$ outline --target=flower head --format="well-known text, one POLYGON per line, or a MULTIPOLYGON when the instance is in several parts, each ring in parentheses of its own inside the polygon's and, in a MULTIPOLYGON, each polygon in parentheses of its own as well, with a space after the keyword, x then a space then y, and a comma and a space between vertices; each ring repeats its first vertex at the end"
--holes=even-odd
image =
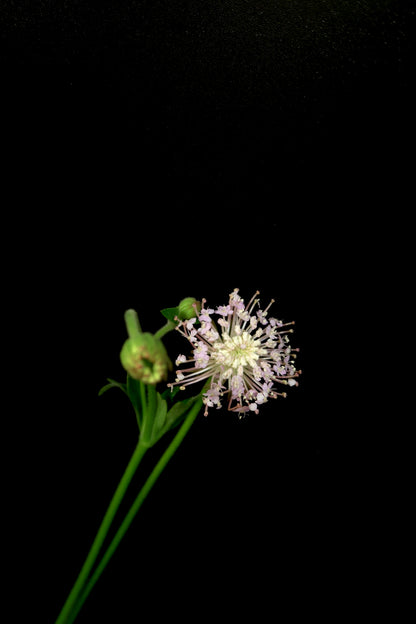
POLYGON ((175 365, 187 364, 187 368, 177 370, 175 382, 170 386, 179 385, 181 389, 190 384, 203 380, 208 380, 207 388, 203 395, 206 416, 210 407, 220 408, 223 396, 228 396, 228 409, 236 412, 241 416, 248 411, 258 412, 258 405, 265 403, 268 399, 287 395, 276 392, 274 384, 298 385, 296 379, 302 371, 296 371, 294 364, 297 349, 290 348, 288 334, 294 331, 286 328, 294 323, 284 323, 274 318, 268 317, 268 311, 273 301, 264 310, 256 309, 259 303, 257 291, 246 306, 237 289, 230 294, 229 303, 216 309, 205 308, 206 300, 202 299, 202 306, 198 314, 192 318, 178 322, 177 330, 188 339, 193 348, 193 357, 189 359, 184 355, 179 355, 175 365))

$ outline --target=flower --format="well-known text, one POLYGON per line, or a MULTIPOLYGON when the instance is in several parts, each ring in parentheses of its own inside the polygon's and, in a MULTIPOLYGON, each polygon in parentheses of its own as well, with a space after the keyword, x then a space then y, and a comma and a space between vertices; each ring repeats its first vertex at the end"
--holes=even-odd
POLYGON ((206 416, 210 407, 220 408, 223 396, 228 396, 228 410, 237 412, 241 418, 246 411, 258 412, 258 406, 264 403, 270 398, 285 397, 286 393, 276 392, 274 383, 292 386, 298 385, 296 379, 302 371, 296 371, 294 364, 295 354, 289 343, 288 334, 293 332, 293 328, 287 329, 294 322, 284 323, 274 318, 268 317, 268 311, 274 300, 263 310, 254 311, 259 302, 258 290, 246 306, 236 288, 230 295, 228 305, 216 307, 218 309, 205 308, 206 300, 202 299, 202 307, 197 316, 186 320, 179 321, 176 328, 193 346, 193 357, 188 359, 182 354, 177 357, 176 366, 194 364, 176 372, 176 381, 168 386, 180 385, 181 390, 188 385, 204 380, 208 380, 207 388, 203 395, 206 416), (217 320, 212 319, 212 315, 217 315, 217 320))

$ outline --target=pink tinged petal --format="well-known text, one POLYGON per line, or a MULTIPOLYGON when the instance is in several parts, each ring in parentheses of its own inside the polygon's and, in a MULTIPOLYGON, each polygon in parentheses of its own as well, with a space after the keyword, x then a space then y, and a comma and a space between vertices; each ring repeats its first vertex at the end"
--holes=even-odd
POLYGON ((221 316, 227 316, 232 314, 233 313, 232 309, 230 305, 225 305, 227 306, 219 306, 216 311, 216 315, 217 314, 221 316))
POLYGON ((251 329, 255 329, 257 327, 258 321, 256 317, 252 316, 250 318, 250 325, 251 329))
POLYGON ((243 321, 247 322, 250 318, 250 316, 247 311, 243 310, 237 312, 237 316, 243 320, 243 321))
POLYGON ((196 321, 196 318, 190 318, 186 323, 186 329, 187 327, 188 331, 191 331, 193 327, 193 325, 196 321))

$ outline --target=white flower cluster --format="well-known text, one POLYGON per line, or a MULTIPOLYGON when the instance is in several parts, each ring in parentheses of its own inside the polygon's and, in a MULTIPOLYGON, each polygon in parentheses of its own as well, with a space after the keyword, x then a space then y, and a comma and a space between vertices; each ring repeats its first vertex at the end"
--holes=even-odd
POLYGON ((177 371, 175 383, 170 385, 180 385, 181 389, 190 384, 209 379, 211 383, 203 396, 206 416, 210 407, 220 408, 223 396, 228 396, 228 409, 236 412, 241 416, 248 411, 258 412, 258 405, 265 403, 268 399, 287 395, 275 391, 274 384, 297 385, 296 379, 302 371, 296 371, 294 364, 295 354, 289 343, 288 334, 294 331, 286 328, 294 322, 284 324, 277 319, 268 317, 268 310, 273 302, 273 299, 265 310, 255 310, 259 303, 257 291, 246 306, 235 288, 230 296, 228 305, 220 306, 215 309, 205 308, 206 300, 202 300, 202 307, 199 313, 189 320, 179 321, 177 330, 188 339, 193 348, 193 358, 187 359, 185 355, 179 355, 175 362, 177 366, 184 364, 192 366, 177 371), (217 319, 211 318, 215 314, 217 319))

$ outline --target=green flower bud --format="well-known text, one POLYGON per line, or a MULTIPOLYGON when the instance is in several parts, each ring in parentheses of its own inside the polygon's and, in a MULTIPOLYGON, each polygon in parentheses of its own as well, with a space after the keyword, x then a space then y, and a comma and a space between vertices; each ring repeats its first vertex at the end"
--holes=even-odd
POLYGON ((168 371, 173 367, 164 346, 160 339, 149 333, 137 333, 125 342, 120 353, 120 357, 122 365, 131 377, 146 384, 155 384, 167 378, 168 371))
POLYGON ((178 316, 180 320, 187 320, 195 317, 200 312, 201 308, 201 303, 192 297, 187 297, 182 300, 179 304, 178 309, 178 316))

